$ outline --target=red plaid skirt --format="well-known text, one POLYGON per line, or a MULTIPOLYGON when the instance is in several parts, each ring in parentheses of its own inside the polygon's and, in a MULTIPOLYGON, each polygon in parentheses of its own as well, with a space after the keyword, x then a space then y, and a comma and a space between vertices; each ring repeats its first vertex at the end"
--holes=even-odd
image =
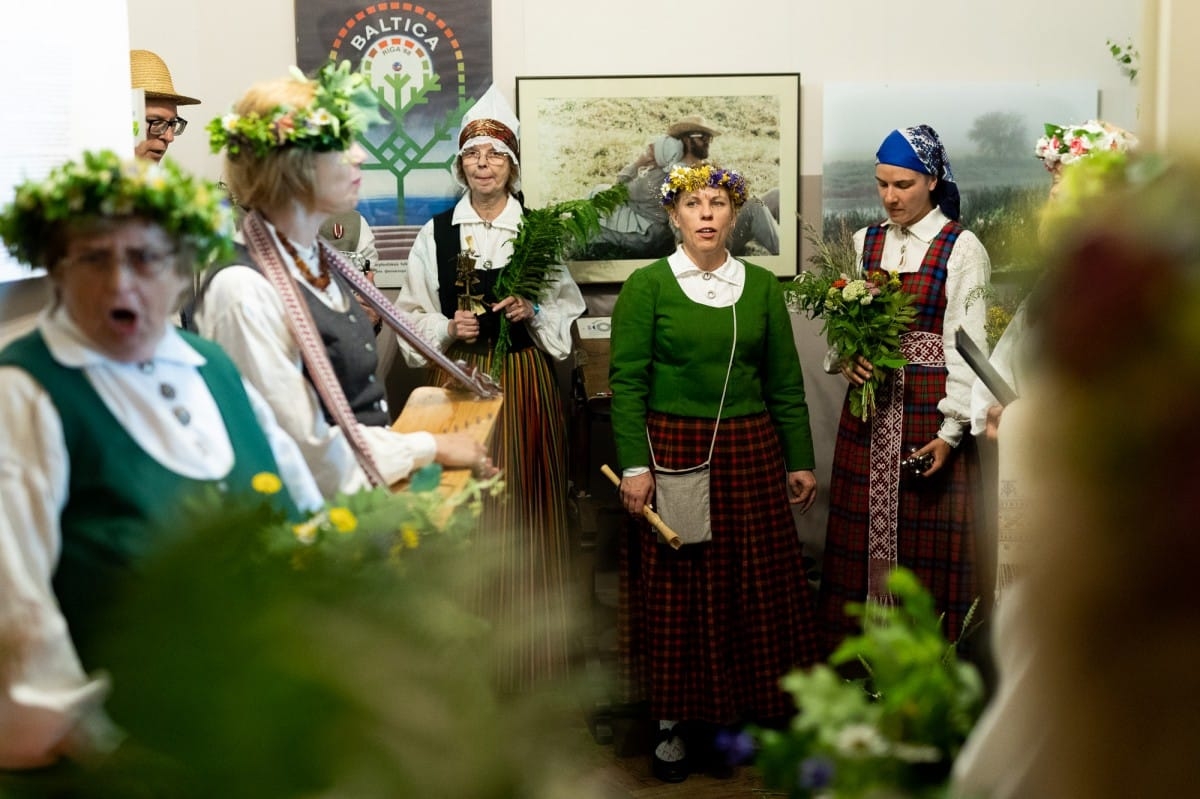
MULTIPOLYGON (((910 568, 931 592, 937 608, 945 614, 945 629, 951 641, 956 639, 972 602, 981 594, 976 566, 975 541, 977 525, 975 487, 980 485, 980 470, 975 442, 967 433, 938 474, 918 480, 903 478, 900 485, 898 523, 898 564, 910 568)), ((857 620, 844 615, 846 602, 864 602, 867 595, 870 452, 870 426, 850 414, 848 400, 841 416, 834 455, 829 512, 819 603, 819 611, 825 638, 826 656, 847 636, 859 631, 857 620)), ((910 446, 922 446, 935 438, 942 416, 935 406, 944 393, 945 372, 942 367, 906 367, 902 453, 907 453, 910 446)))
MULTIPOLYGON (((648 698, 652 717, 720 723, 781 717, 795 713, 790 698, 779 689, 779 679, 792 668, 810 665, 817 658, 819 642, 813 619, 810 590, 801 561, 801 547, 786 492, 786 472, 779 441, 768 415, 722 420, 711 465, 712 541, 675 550, 657 541, 657 534, 642 520, 630 521, 631 535, 623 537, 621 557, 621 655, 628 699, 648 698)), ((657 462, 665 468, 683 468, 704 462, 712 439, 713 420, 671 417, 651 412, 647 422, 657 462)))

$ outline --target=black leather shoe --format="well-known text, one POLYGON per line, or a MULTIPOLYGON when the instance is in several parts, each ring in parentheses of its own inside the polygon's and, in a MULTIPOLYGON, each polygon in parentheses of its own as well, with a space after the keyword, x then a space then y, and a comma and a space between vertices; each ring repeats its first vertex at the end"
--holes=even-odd
MULTIPOLYGON (((667 761, 660 758, 657 753, 657 746, 678 737, 677 729, 661 729, 654 744, 656 748, 651 757, 651 770, 654 777, 664 782, 671 783, 680 783, 687 779, 690 773, 687 755, 676 761, 667 761)), ((682 745, 683 738, 678 738, 682 745)))

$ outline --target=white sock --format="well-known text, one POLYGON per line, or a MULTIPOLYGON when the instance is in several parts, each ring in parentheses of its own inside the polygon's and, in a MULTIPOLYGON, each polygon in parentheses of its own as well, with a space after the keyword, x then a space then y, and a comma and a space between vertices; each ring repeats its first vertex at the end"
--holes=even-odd
MULTIPOLYGON (((682 760, 686 755, 685 746, 681 737, 677 734, 656 746, 655 755, 664 762, 676 762, 682 760)), ((659 720, 659 730, 673 730, 678 722, 671 720, 659 720)))

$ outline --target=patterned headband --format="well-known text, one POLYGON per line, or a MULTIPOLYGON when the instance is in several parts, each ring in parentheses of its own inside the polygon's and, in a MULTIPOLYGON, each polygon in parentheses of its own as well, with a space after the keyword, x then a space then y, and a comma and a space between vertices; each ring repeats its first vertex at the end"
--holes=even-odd
POLYGON ((476 119, 464 125, 459 137, 459 148, 463 147, 464 143, 473 138, 482 137, 492 138, 498 140, 511 150, 519 159, 519 144, 516 136, 511 129, 499 121, 492 119, 476 119))

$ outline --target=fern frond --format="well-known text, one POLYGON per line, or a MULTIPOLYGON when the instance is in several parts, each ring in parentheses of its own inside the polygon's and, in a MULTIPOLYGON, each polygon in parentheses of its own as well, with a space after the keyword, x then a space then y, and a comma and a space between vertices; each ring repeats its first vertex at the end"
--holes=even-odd
MULTIPOLYGON (((600 219, 628 200, 628 193, 625 184, 617 184, 586 199, 570 200, 539 209, 526 208, 516 236, 513 240, 513 255, 496 280, 495 292, 497 297, 518 296, 534 302, 538 301, 552 284, 558 271, 563 268, 567 249, 572 244, 583 245, 601 230, 600 219)), ((495 358, 493 362, 493 376, 497 376, 510 343, 508 319, 501 316, 495 358)))

